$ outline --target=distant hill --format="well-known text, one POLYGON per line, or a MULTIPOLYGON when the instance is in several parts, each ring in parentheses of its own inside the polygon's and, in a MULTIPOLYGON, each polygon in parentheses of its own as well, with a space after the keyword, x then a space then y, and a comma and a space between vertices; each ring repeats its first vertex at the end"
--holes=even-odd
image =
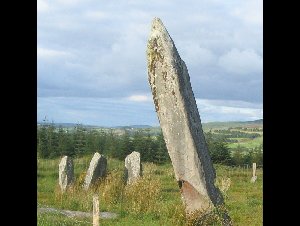
MULTIPOLYGON (((37 125, 41 125, 48 124, 54 125, 54 127, 72 128, 76 127, 79 124, 75 123, 49 123, 41 122, 37 122, 37 125)), ((89 125, 84 125, 80 124, 84 127, 89 128, 100 128, 103 126, 89 125)))
POLYGON ((263 119, 259 119, 259 120, 250 121, 246 121, 245 123, 249 123, 258 124, 263 124, 263 119))
MULTIPOLYGON (((238 121, 218 122, 214 122, 202 123, 203 128, 204 130, 215 129, 223 129, 239 127, 263 127, 263 119, 258 119, 260 120, 248 121, 238 121)), ((132 129, 138 130, 139 129, 148 129, 156 131, 159 131, 159 127, 155 127, 148 125, 137 125, 119 126, 109 127, 93 125, 87 125, 81 124, 83 127, 93 129, 91 128, 99 129, 103 128, 108 129, 108 128, 125 130, 132 129)), ((78 124, 76 123, 54 123, 52 124, 56 127, 70 128, 74 128, 78 124)), ((37 126, 38 125, 46 124, 44 122, 37 122, 37 126)))
MULTIPOLYGON (((86 128, 105 128, 122 129, 141 129, 152 128, 152 126, 148 125, 138 125, 120 126, 108 127, 104 126, 90 125, 80 124, 82 126, 86 128)), ((51 124, 58 128, 58 127, 69 128, 73 128, 77 126, 78 124, 76 123, 53 123, 37 122, 37 125, 50 124, 51 124)))
POLYGON ((128 126, 121 126, 111 127, 113 128, 128 129, 134 128, 135 129, 139 129, 154 128, 152 126, 146 125, 130 125, 128 126))
POLYGON ((215 129, 223 129, 241 127, 263 127, 263 119, 258 119, 260 120, 248 121, 237 121, 219 122, 214 122, 202 123, 203 128, 204 130, 215 129))

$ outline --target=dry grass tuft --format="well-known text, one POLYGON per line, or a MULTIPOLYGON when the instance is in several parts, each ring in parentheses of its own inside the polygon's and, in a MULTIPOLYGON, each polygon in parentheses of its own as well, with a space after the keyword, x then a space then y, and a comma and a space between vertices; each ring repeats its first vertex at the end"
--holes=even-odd
POLYGON ((215 226, 228 225, 232 225, 231 221, 228 217, 228 212, 225 206, 224 205, 220 205, 210 210, 197 210, 191 213, 186 216, 186 225, 189 226, 215 226))
POLYGON ((81 187, 85 184, 84 183, 86 175, 86 172, 84 172, 80 174, 78 178, 75 182, 75 186, 77 187, 81 187))
POLYGON ((159 201, 161 194, 161 185, 160 180, 152 178, 152 177, 148 175, 138 179, 138 180, 133 183, 125 187, 124 198, 125 204, 126 202, 126 207, 125 207, 128 212, 135 213, 140 213, 155 212, 157 203, 159 201))
POLYGON ((148 163, 143 163, 143 175, 154 175, 156 171, 157 172, 158 171, 158 167, 157 165, 153 163, 150 163, 146 162, 148 163))
POLYGON ((216 179, 216 185, 222 193, 222 194, 226 200, 227 199, 228 199, 227 191, 228 191, 231 185, 231 179, 228 177, 221 177, 216 179))
POLYGON ((106 176, 105 180, 101 181, 101 182, 98 189, 100 197, 105 204, 110 208, 114 205, 122 201, 122 197, 125 185, 124 180, 124 176, 122 172, 118 172, 117 170, 113 170, 106 176))
POLYGON ((179 203, 174 203, 167 205, 162 205, 160 209, 162 210, 162 212, 161 214, 165 215, 168 220, 167 223, 171 225, 185 225, 186 221, 186 217, 184 204, 181 202, 179 203))

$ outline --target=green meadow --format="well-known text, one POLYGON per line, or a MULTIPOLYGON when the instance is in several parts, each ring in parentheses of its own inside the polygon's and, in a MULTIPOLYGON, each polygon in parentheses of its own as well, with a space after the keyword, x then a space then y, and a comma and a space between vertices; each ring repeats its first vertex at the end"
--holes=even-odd
MULTIPOLYGON (((79 211, 92 212, 92 198, 95 193, 99 196, 100 206, 100 211, 118 213, 117 219, 100 219, 100 225, 177 225, 194 225, 186 219, 178 185, 174 176, 172 165, 168 163, 161 165, 157 165, 153 163, 143 163, 143 177, 136 183, 126 187, 123 180, 124 162, 112 158, 108 158, 108 168, 106 178, 96 183, 94 187, 87 191, 82 190, 82 184, 92 155, 86 155, 85 157, 75 158, 74 163, 75 179, 74 183, 67 192, 61 193, 58 183, 58 170, 59 158, 48 160, 38 159, 37 184, 37 196, 38 208, 43 207, 50 207, 58 209, 79 211)), ((225 202, 225 207, 233 221, 233 225, 239 226, 250 225, 262 225, 263 185, 262 181, 263 170, 259 167, 257 171, 258 180, 254 183, 250 183, 252 173, 252 169, 225 166, 221 165, 214 165, 217 174, 216 183, 222 192, 225 202)), ((92 225, 92 219, 88 218, 68 217, 62 214, 49 212, 45 213, 38 212, 37 219, 37 225, 92 225)), ((220 225, 217 221, 214 225, 220 225)))

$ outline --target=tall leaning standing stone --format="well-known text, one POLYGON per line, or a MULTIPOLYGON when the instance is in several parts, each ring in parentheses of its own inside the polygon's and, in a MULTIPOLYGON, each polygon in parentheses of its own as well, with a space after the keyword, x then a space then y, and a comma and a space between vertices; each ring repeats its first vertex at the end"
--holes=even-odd
POLYGON ((197 210, 210 210, 215 206, 223 204, 223 199, 219 190, 214 186, 215 177, 215 173, 208 151, 195 99, 193 93, 187 68, 184 62, 179 55, 173 41, 159 18, 155 18, 152 23, 151 31, 147 47, 148 77, 157 114, 174 170, 176 179, 179 185, 183 200, 186 206, 186 212, 190 213, 197 210))
POLYGON ((86 175, 84 184, 83 186, 85 190, 88 190, 92 184, 94 184, 97 179, 105 176, 107 167, 107 161, 105 157, 97 152, 96 152, 93 157, 91 161, 86 175))
POLYGON ((73 161, 70 157, 66 156, 64 156, 61 160, 59 166, 59 184, 62 191, 63 192, 66 190, 69 185, 73 182, 74 178, 74 170, 73 161))

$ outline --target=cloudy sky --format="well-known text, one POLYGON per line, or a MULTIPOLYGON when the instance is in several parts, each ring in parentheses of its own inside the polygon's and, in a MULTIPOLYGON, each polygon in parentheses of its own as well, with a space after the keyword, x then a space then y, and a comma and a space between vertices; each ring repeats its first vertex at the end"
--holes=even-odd
POLYGON ((162 20, 175 43, 178 51, 188 68, 193 90, 202 122, 254 120, 263 118, 263 23, 262 0, 189 0, 185 1, 173 0, 113 0, 109 1, 99 0, 37 0, 37 106, 38 122, 47 117, 48 121, 78 123, 107 126, 145 124, 154 126, 159 125, 154 106, 148 81, 146 58, 146 47, 152 19, 157 16, 162 20))

